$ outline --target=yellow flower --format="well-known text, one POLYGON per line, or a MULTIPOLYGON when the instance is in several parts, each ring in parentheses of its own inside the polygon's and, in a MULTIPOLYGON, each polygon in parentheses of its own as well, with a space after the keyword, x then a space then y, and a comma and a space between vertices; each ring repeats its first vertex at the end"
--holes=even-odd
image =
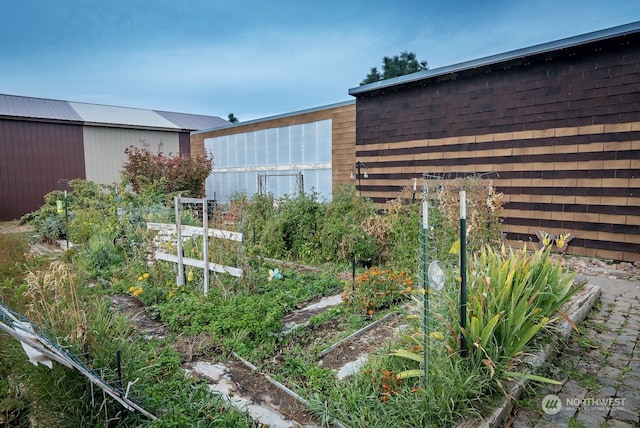
POLYGON ((137 297, 143 292, 143 288, 139 287, 141 288, 136 289, 133 293, 134 296, 137 297))
POLYGON ((426 293, 425 289, 423 288, 421 288, 420 291, 422 295, 425 295, 426 293))
POLYGON ((439 340, 443 339, 443 338, 442 334, 436 331, 434 331, 430 333, 429 336, 430 339, 439 340))
POLYGON ((148 279, 150 275, 148 274, 150 273, 145 273, 142 275, 144 279, 148 279))
POLYGON ((129 289, 130 292, 133 292, 135 289, 134 285, 133 287, 132 285, 129 289))
POLYGON ((138 279, 138 281, 142 281, 144 278, 141 276, 139 276, 138 279))
POLYGON ((188 282, 192 282, 194 278, 194 273, 190 270, 187 274, 187 280, 188 282))

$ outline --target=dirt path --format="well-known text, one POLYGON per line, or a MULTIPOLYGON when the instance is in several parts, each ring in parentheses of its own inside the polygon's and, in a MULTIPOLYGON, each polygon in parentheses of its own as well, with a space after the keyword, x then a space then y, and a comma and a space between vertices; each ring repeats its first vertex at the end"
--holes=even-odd
POLYGON ((33 232, 34 228, 29 225, 21 225, 19 221, 6 221, 4 222, 0 222, 0 233, 18 233, 33 232))
MULTIPOLYGON (((62 248, 59 243, 43 242, 38 241, 30 244, 30 253, 45 256, 53 256, 62 254, 64 250, 62 248)), ((11 234, 35 233, 33 226, 21 224, 19 221, 11 221, 7 222, 0 222, 0 233, 11 234)))

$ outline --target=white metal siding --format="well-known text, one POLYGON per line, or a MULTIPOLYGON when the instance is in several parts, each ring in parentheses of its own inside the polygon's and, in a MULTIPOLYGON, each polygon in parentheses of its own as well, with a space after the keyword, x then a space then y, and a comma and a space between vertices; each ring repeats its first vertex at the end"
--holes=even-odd
POLYGON ((120 181, 120 174, 122 167, 127 160, 125 149, 130 146, 142 147, 145 142, 149 145, 150 150, 157 152, 160 144, 162 144, 162 151, 166 154, 179 154, 179 136, 178 132, 155 131, 132 129, 85 126, 83 131, 84 143, 84 152, 86 175, 86 179, 95 182, 105 184, 112 184, 120 181))

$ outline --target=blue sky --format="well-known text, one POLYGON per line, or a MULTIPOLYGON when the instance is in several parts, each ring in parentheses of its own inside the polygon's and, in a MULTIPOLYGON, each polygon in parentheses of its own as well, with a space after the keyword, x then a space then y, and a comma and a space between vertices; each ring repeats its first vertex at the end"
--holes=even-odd
POLYGON ((262 1, 228 0, 2 0, 2 24, 0 28, 0 93, 132 107, 221 116, 233 113, 242 121, 307 109, 352 99, 348 94, 349 88, 357 87, 372 66, 381 67, 382 57, 396 55, 403 51, 413 52, 432 69, 640 20, 640 0, 496 0, 447 2, 428 0, 416 1, 280 0, 262 1))

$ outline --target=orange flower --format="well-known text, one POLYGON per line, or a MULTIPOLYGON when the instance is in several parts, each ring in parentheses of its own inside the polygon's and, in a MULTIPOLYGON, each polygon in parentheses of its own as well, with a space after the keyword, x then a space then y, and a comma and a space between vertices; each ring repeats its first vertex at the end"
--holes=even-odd
POLYGON ((374 313, 374 311, 370 309, 368 312, 368 314, 372 316, 374 313))

